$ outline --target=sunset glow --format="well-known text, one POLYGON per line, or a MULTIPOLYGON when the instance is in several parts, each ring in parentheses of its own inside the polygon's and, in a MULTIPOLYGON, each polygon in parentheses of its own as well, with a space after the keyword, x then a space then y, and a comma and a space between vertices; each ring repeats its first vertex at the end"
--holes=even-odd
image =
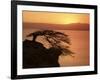
MULTIPOLYGON (((29 35, 31 33, 41 30, 51 30, 63 33, 69 36, 71 43, 71 45, 69 47, 70 50, 76 54, 71 54, 75 57, 69 56, 71 55, 65 56, 59 56, 59 57, 58 61, 61 67, 64 66, 86 66, 90 64, 89 60, 90 58, 90 49, 89 51, 90 45, 90 35, 89 37, 90 31, 90 15, 87 13, 71 13, 65 12, 67 13, 63 12, 50 12, 36 11, 38 12, 34 11, 23 11, 22 14, 23 16, 22 17, 23 21, 22 19, 23 29, 23 41, 27 40, 31 40, 33 39, 32 35, 31 37, 27 37, 27 35, 29 35)), ((37 42, 42 43, 44 47, 49 49, 51 47, 49 43, 47 42, 43 36, 39 36, 36 40, 37 42)), ((66 43, 62 43, 63 46, 66 46, 66 43)))
POLYGON ((46 12, 41 12, 27 11, 23 11, 23 22, 32 23, 42 23, 57 24, 63 24, 78 23, 89 23, 89 14, 85 14, 73 13, 60 13, 46 12))

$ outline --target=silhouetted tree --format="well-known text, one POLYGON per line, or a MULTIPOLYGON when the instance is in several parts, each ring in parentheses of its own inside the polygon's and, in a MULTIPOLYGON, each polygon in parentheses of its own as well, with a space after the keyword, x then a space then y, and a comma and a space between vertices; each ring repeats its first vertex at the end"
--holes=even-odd
POLYGON ((49 42, 52 47, 57 48, 63 52, 61 53, 65 55, 68 54, 70 55, 74 53, 68 49, 70 48, 67 47, 70 47, 66 45, 66 46, 60 44, 63 42, 66 44, 70 45, 71 43, 70 44, 70 40, 68 36, 69 35, 67 35, 63 33, 51 30, 41 30, 43 31, 38 31, 31 33, 28 35, 27 36, 27 37, 32 36, 33 36, 32 42, 33 40, 33 42, 37 40, 35 39, 39 36, 44 36, 47 41, 49 42))
POLYGON ((51 30, 41 30, 43 31, 38 31, 31 33, 28 35, 27 36, 27 37, 31 36, 33 37, 32 41, 28 40, 25 40, 23 43, 23 68, 32 68, 47 67, 58 67, 60 66, 58 62, 59 55, 63 54, 64 55, 71 55, 72 57, 73 52, 69 50, 70 40, 68 36, 69 35, 67 35, 63 33, 51 30), (44 36, 44 38, 51 46, 49 49, 45 48, 42 43, 36 41, 36 40, 38 36, 44 36), (63 43, 62 42, 66 44, 66 46, 61 44, 63 43))

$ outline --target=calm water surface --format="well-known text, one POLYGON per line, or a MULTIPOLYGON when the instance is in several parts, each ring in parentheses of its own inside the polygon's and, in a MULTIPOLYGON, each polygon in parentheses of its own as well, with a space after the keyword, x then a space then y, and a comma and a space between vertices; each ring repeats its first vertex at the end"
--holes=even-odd
MULTIPOLYGON (((69 35, 69 37, 71 41, 70 50, 74 52, 75 54, 72 55, 75 57, 69 56, 71 55, 65 56, 60 56, 59 58, 59 62, 61 66, 82 66, 89 65, 89 31, 85 31, 73 30, 55 30, 58 31, 65 33, 65 34, 69 35)), ((33 32, 37 30, 29 29, 24 29, 23 32, 23 40, 28 39, 32 39, 32 37, 27 38, 26 35, 28 35, 28 34, 33 32)), ((43 43, 44 45, 44 46, 48 48, 48 43, 45 41, 44 41, 43 37, 40 37, 36 40, 43 43)))

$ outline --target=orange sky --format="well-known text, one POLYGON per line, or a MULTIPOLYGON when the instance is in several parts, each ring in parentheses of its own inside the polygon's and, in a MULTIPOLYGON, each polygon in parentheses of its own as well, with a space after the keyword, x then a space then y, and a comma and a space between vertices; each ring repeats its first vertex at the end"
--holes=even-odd
POLYGON ((43 23, 58 24, 63 24, 78 23, 89 23, 89 14, 85 14, 71 13, 61 13, 47 12, 41 12, 27 11, 23 11, 23 22, 34 23, 43 23))

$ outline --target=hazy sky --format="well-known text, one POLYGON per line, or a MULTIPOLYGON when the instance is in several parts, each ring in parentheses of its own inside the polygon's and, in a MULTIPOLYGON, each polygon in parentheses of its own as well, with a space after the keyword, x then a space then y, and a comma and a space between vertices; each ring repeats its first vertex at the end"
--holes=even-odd
POLYGON ((61 13, 47 12, 41 12, 27 11, 23 11, 23 22, 32 23, 43 23, 58 24, 63 24, 78 23, 89 23, 89 14, 85 14, 71 13, 61 13))

